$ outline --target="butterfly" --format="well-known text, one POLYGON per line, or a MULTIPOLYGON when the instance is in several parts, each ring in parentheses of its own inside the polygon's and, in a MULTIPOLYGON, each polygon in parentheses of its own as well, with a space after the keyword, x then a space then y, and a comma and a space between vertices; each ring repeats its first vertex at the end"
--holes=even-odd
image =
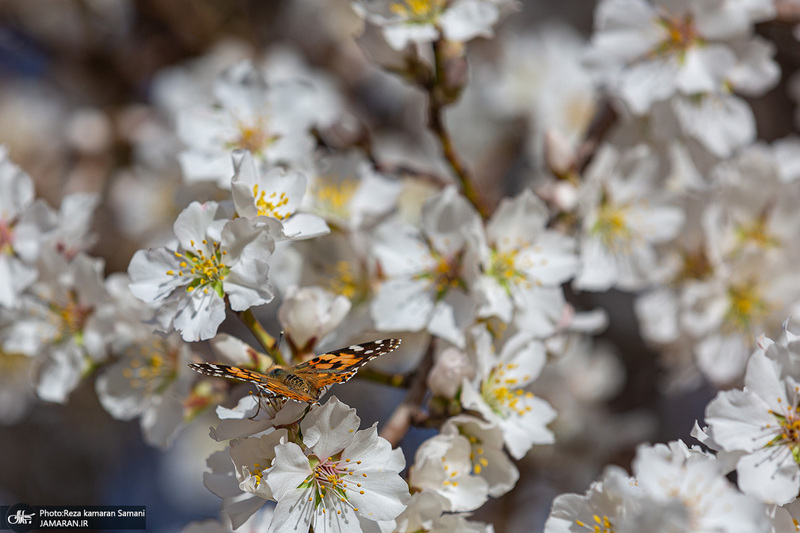
POLYGON ((231 378, 255 384, 259 390, 269 396, 279 396, 300 402, 317 403, 320 395, 327 386, 348 381, 356 374, 357 370, 371 360, 396 349, 402 342, 398 339, 385 339, 351 346, 323 354, 294 366, 273 365, 264 373, 236 367, 211 363, 194 363, 187 366, 200 373, 211 376, 231 378))

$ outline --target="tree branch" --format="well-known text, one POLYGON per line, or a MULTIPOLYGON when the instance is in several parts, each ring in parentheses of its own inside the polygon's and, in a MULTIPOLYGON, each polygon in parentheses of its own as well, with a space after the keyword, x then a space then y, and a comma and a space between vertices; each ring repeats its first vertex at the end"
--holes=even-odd
POLYGON ((428 349, 419 366, 412 376, 410 382, 410 387, 404 399, 397 407, 381 431, 379 435, 387 440, 395 447, 402 441, 411 426, 421 416, 421 406, 427 391, 427 377, 433 366, 434 343, 431 339, 428 349))

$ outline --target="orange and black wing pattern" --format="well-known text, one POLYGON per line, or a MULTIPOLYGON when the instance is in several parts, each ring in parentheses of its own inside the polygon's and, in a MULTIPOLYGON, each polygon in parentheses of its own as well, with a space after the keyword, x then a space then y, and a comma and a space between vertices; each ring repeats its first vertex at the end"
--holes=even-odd
POLYGON ((352 345, 348 347, 326 353, 293 367, 293 372, 303 377, 312 383, 317 389, 337 383, 344 383, 354 376, 358 369, 374 358, 395 350, 402 342, 398 339, 384 339, 358 345, 352 345))

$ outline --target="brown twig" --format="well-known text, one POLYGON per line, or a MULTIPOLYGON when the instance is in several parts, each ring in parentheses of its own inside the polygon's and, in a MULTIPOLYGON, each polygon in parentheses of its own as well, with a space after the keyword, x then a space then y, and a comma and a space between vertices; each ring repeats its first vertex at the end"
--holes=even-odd
POLYGON ((602 103, 589 128, 583 142, 576 151, 576 169, 579 174, 583 172, 588 165, 601 143, 617 120, 619 115, 608 100, 602 103))
POLYGON ((435 74, 433 79, 424 87, 428 93, 428 127, 437 138, 441 146, 443 155, 460 185, 463 194, 475 207, 483 217, 487 218, 489 214, 485 204, 475 188, 468 170, 456 151, 453 141, 445 124, 444 113, 445 107, 456 100, 460 87, 456 89, 448 88, 447 70, 443 53, 443 45, 441 40, 434 43, 435 74))
POLYGON ((399 445, 413 423, 421 417, 421 406, 427 391, 427 377, 433 365, 434 344, 432 340, 423 359, 411 378, 410 387, 404 399, 397 407, 385 425, 380 432, 380 436, 389 441, 394 448, 399 445))

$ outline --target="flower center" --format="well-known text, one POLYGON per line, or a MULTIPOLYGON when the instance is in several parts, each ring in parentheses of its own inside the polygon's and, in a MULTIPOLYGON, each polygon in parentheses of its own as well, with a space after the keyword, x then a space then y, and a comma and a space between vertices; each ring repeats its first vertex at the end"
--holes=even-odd
POLYGON ((608 516, 604 515, 603 516, 595 515, 593 517, 594 524, 588 524, 579 520, 574 521, 577 525, 593 533, 614 533, 613 526, 608 516))
POLYGON ((404 0, 400 2, 391 3, 390 9, 393 13, 405 19, 410 23, 422 24, 433 23, 444 10, 446 6, 446 0, 404 0))
MULTIPOLYGON (((522 381, 513 377, 507 377, 507 371, 516 369, 519 365, 512 363, 506 363, 498 365, 483 383, 481 388, 482 396, 491 409, 504 418, 513 413, 521 416, 531 411, 531 407, 522 400, 533 398, 533 393, 521 389, 522 381)), ((523 381, 527 382, 531 377, 525 376, 523 381)))
MULTIPOLYGON (((767 428, 775 432, 775 437, 764 447, 771 447, 784 446, 789 449, 795 462, 800 464, 800 405, 795 404, 795 406, 787 406, 786 411, 782 414, 771 411, 769 412, 775 417, 778 422, 778 426, 767 426, 767 428)), ((779 397, 779 403, 783 403, 779 397)))
MULTIPOLYGON (((326 514, 326 508, 333 508, 338 505, 346 505, 357 511, 359 510, 348 501, 347 490, 357 490, 361 494, 365 494, 361 483, 358 479, 367 477, 367 473, 361 473, 355 482, 348 477, 355 475, 352 468, 353 464, 360 465, 362 461, 353 461, 349 458, 342 461, 339 453, 321 462, 315 455, 309 455, 309 462, 314 471, 298 488, 313 488, 313 494, 309 497, 309 501, 314 503, 315 508, 322 506, 322 512, 326 514)), ((336 513, 341 515, 341 510, 337 508, 336 513)))
POLYGON ((737 225, 735 232, 738 240, 741 245, 750 244, 762 249, 774 248, 780 245, 778 238, 770 234, 765 217, 760 217, 748 224, 737 225))
POLYGON ((347 218, 349 215, 349 205, 359 185, 358 181, 353 179, 347 179, 337 184, 325 184, 319 183, 314 187, 313 192, 316 202, 317 208, 321 213, 333 215, 342 218, 347 218))
POLYGON ((501 286, 509 293, 512 285, 522 285, 526 288, 530 288, 532 284, 527 278, 524 272, 518 268, 519 264, 519 249, 513 249, 502 252, 492 249, 491 252, 491 264, 487 273, 490 276, 496 279, 501 286))
POLYGON ((451 257, 443 255, 431 249, 431 253, 435 263, 431 270, 417 274, 416 279, 428 279, 435 287, 437 300, 442 299, 451 288, 460 288, 465 289, 465 285, 460 276, 461 253, 451 257))
POLYGON ((292 213, 285 209, 289 202, 289 198, 285 191, 280 193, 273 192, 268 196, 264 190, 259 191, 259 187, 256 183, 253 187, 253 195, 259 216, 268 216, 282 220, 287 219, 292 213))
POLYGON ((691 16, 687 15, 683 17, 675 16, 666 13, 659 17, 657 23, 665 29, 666 33, 665 39, 661 41, 657 47, 650 52, 653 57, 661 57, 669 55, 676 54, 682 57, 688 49, 701 43, 701 39, 697 34, 696 29, 691 16))
POLYGON ((237 149, 245 149, 254 154, 260 154, 274 141, 278 138, 276 135, 270 135, 267 126, 267 121, 265 117, 260 116, 252 123, 248 123, 244 121, 239 121, 237 125, 237 132, 238 136, 230 142, 226 143, 226 147, 232 150, 237 149))
POLYGON ((739 285, 735 285, 728 288, 728 309, 724 317, 724 324, 723 329, 730 331, 748 332, 756 324, 762 323, 771 308, 769 302, 762 298, 761 293, 756 283, 750 282, 739 285))
POLYGON ((596 221, 591 231, 598 236, 606 247, 611 250, 627 253, 630 243, 633 239, 633 235, 627 224, 627 209, 623 206, 617 206, 609 204, 604 204, 600 208, 596 221))
POLYGON ((175 369, 179 350, 171 348, 161 339, 154 339, 150 345, 135 345, 128 349, 126 354, 129 358, 128 367, 123 370, 122 375, 128 380, 131 387, 135 389, 145 388, 148 394, 154 393, 159 394, 174 380, 176 373, 175 369))
POLYGON ((335 272, 331 273, 329 285, 331 289, 334 293, 342 295, 351 300, 357 299, 357 297, 366 293, 366 289, 362 285, 364 283, 359 283, 359 279, 353 265, 346 261, 338 261, 335 266, 335 272))
MULTIPOLYGON (((187 277, 192 280, 186 290, 192 292, 198 288, 202 288, 204 293, 208 294, 210 288, 215 291, 220 297, 224 297, 222 283, 230 269, 224 264, 223 259, 228 252, 220 249, 220 243, 214 242, 212 246, 212 253, 206 257, 204 249, 195 247, 194 241, 189 242, 194 249, 191 251, 187 250, 182 254, 176 251, 175 255, 180 261, 178 271, 170 270, 166 272, 169 276, 187 277)), ((203 239, 202 244, 207 245, 207 241, 203 239)))
POLYGON ((78 345, 82 344, 82 338, 83 330, 88 319, 94 310, 92 306, 82 305, 77 300, 77 294, 73 291, 69 291, 66 304, 61 305, 54 302, 49 302, 49 307, 52 319, 56 324, 57 332, 53 342, 57 344, 73 338, 78 345))

